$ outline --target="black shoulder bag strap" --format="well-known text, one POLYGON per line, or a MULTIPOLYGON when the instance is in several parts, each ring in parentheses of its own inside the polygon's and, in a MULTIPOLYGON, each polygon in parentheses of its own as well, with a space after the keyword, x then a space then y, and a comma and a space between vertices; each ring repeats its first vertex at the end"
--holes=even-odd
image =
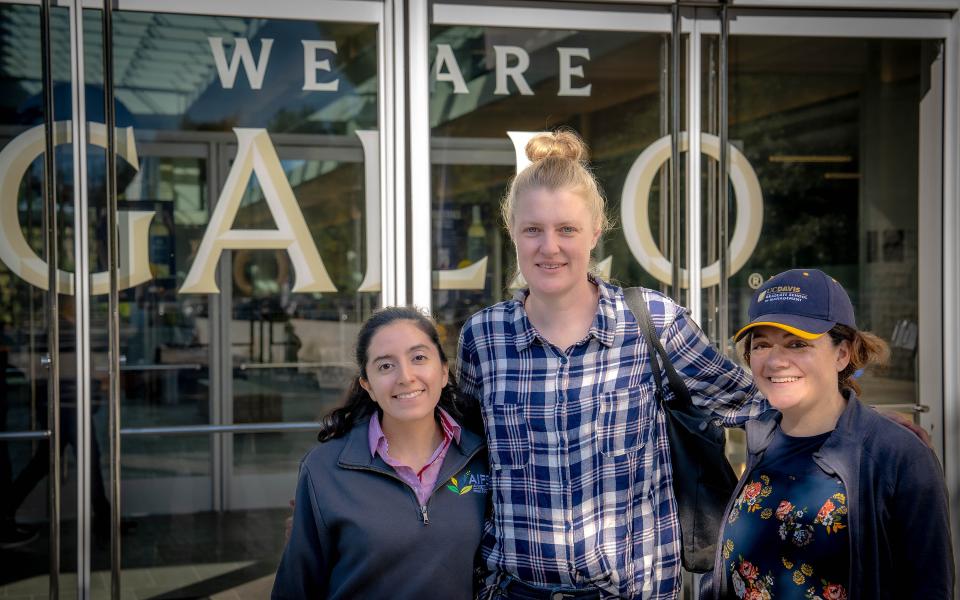
POLYGON ((688 389, 674 367, 656 332, 645 301, 642 294, 642 288, 632 287, 624 289, 626 303, 635 316, 646 340, 652 350, 650 354, 654 379, 661 404, 666 401, 662 386, 662 374, 660 364, 661 358, 665 367, 669 386, 673 394, 674 400, 673 405, 680 409, 693 403, 688 389))
POLYGON ((627 305, 634 314, 650 349, 650 359, 659 403, 663 411, 668 438, 673 475, 673 488, 676 499, 681 532, 681 557, 684 568, 693 572, 706 572, 713 568, 720 527, 725 517, 726 505, 734 490, 737 480, 725 456, 725 433, 709 412, 693 404, 689 390, 672 363, 657 335, 641 288, 626 288, 624 292, 627 305), (667 374, 668 383, 673 397, 671 402, 667 403, 662 384, 661 359, 667 374))

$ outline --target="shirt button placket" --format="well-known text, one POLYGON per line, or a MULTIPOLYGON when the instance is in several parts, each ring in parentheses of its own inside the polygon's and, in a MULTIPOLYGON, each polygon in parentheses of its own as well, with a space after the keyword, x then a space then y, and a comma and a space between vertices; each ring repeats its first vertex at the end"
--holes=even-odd
MULTIPOLYGON (((568 408, 566 401, 570 397, 566 390, 569 383, 568 357, 562 354, 559 358, 559 366, 557 370, 556 389, 557 402, 554 422, 560 443, 558 449, 558 463, 564 478, 569 481, 570 475, 567 417, 568 408)), ((574 546, 572 498, 570 496, 572 492, 568 486, 562 486, 567 492, 561 492, 562 506, 566 515, 565 526, 568 571, 572 581, 576 581, 573 551, 574 546)))

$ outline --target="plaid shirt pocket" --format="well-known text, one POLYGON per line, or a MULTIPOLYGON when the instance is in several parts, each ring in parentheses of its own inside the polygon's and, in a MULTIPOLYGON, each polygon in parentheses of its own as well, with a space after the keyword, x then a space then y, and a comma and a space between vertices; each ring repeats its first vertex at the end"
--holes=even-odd
POLYGON ((522 405, 518 403, 498 403, 491 406, 488 413, 488 448, 491 467, 498 470, 524 468, 530 460, 530 443, 528 427, 525 412, 522 405))
POLYGON ((598 434, 600 450, 603 455, 609 457, 621 456, 641 449, 649 439, 653 423, 653 394, 644 386, 619 390, 601 395, 599 401, 599 421, 598 434))

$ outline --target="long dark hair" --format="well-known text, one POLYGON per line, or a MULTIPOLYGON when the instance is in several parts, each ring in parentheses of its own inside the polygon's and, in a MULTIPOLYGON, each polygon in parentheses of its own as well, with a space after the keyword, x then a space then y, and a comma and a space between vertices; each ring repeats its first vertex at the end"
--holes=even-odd
MULTIPOLYGON (((375 334, 384 327, 398 321, 409 321, 426 335, 434 345, 444 366, 449 370, 449 363, 440 342, 435 323, 419 309, 411 307, 386 307, 375 312, 364 322, 358 334, 355 355, 358 372, 353 378, 345 393, 343 403, 322 419, 318 440, 324 442, 345 435, 359 422, 380 409, 360 383, 360 378, 367 379, 366 368, 370 343, 375 334)), ((463 403, 460 399, 453 375, 450 374, 447 385, 442 389, 437 407, 443 409, 459 422, 463 420, 463 403)))

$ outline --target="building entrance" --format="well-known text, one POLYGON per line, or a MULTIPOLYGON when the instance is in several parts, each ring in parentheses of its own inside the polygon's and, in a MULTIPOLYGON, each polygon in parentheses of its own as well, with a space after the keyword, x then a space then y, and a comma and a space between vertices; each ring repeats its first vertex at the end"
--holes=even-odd
MULTIPOLYGON (((352 345, 359 324, 379 305, 415 303, 435 313, 450 357, 462 322, 474 311, 513 295, 523 284, 497 208, 511 177, 523 163, 522 145, 537 131, 567 126, 582 134, 617 227, 596 246, 597 273, 615 283, 657 288, 681 301, 717 345, 733 353, 730 335, 743 321, 751 293, 769 276, 792 267, 822 268, 850 290, 861 325, 888 340, 894 351, 889 369, 861 377, 867 401, 911 414, 932 434, 938 456, 947 457, 958 433, 946 427, 955 412, 945 311, 957 265, 942 225, 958 204, 952 161, 956 25, 943 13, 770 10, 629 3, 480 3, 332 1, 310 4, 281 0, 269 7, 224 8, 221 2, 136 2, 100 9, 0 1, 0 77, 7 92, 0 97, 0 485, 5 504, 0 595, 198 597, 229 590, 262 597, 277 561, 300 458, 315 441, 316 420, 334 406, 353 370, 352 345)), ((734 433, 731 458, 743 452, 734 433)))

